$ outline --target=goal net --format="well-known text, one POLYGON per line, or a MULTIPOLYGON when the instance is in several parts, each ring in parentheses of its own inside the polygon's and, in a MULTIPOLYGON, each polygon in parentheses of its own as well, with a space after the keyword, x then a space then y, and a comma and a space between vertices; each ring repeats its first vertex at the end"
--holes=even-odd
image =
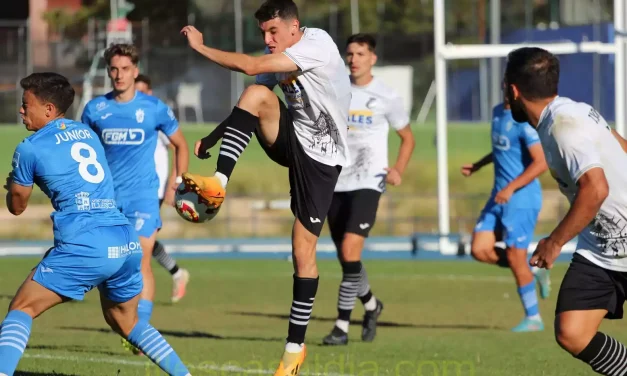
MULTIPOLYGON (((613 6, 613 19, 605 23, 581 24, 576 27, 555 24, 540 28, 535 26, 518 33, 501 33, 501 1, 503 6, 510 6, 509 2, 501 0, 485 0, 481 4, 488 4, 486 24, 486 44, 455 44, 446 39, 446 24, 445 14, 450 14, 456 0, 434 0, 435 79, 427 98, 434 99, 436 135, 438 183, 438 224, 440 239, 440 249, 442 253, 458 253, 458 247, 452 234, 465 232, 457 223, 452 232, 451 221, 457 215, 450 202, 449 180, 453 173, 459 174, 460 155, 469 158, 465 163, 472 163, 491 151, 489 125, 493 106, 503 101, 501 85, 507 54, 513 50, 525 46, 535 46, 543 48, 559 56, 561 64, 559 94, 591 104, 624 136, 627 121, 625 112, 626 98, 626 34, 627 4, 621 0, 615 0, 613 6), (462 142, 453 142, 454 132, 464 135, 469 127, 476 127, 478 133, 483 131, 485 151, 477 150, 472 156, 474 136, 462 142)), ((580 0, 577 5, 581 11, 582 4, 591 0, 580 0)), ((483 205, 484 200, 477 209, 476 216, 483 205)), ((493 179, 486 175, 481 179, 493 179)))

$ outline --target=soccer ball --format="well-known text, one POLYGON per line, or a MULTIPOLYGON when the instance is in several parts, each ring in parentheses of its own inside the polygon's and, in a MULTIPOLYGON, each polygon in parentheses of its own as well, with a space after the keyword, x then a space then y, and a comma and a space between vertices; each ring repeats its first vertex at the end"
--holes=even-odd
POLYGON ((185 220, 194 223, 202 223, 212 219, 219 213, 219 208, 215 209, 206 205, 196 192, 187 190, 184 183, 181 183, 176 190, 175 199, 175 208, 177 213, 185 220))

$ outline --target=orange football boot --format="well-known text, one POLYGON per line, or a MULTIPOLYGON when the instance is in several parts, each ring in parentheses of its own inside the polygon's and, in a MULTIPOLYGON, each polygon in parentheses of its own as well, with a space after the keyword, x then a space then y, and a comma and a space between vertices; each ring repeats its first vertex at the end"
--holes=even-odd
POLYGON ((215 176, 207 177, 189 173, 184 173, 182 176, 183 182, 187 190, 195 192, 204 200, 208 206, 218 209, 225 199, 226 191, 219 179, 215 176))

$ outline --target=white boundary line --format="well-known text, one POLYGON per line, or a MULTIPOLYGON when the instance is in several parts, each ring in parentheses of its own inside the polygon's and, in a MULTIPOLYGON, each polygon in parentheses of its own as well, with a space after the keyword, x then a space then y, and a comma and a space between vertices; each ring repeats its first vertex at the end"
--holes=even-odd
MULTIPOLYGON (((25 353, 22 358, 38 359, 55 360, 67 362, 105 364, 122 365, 136 367, 147 367, 145 366, 158 367, 149 361, 139 361, 109 358, 80 357, 72 356, 62 356, 42 354, 31 354, 25 353)), ((225 372, 241 374, 268 374, 272 375, 276 371, 265 369, 246 369, 235 366, 226 366, 204 365, 199 366, 189 365, 185 366, 190 370, 205 370, 225 372)), ((302 375, 319 376, 353 376, 349 374, 329 373, 310 373, 309 372, 302 375)))

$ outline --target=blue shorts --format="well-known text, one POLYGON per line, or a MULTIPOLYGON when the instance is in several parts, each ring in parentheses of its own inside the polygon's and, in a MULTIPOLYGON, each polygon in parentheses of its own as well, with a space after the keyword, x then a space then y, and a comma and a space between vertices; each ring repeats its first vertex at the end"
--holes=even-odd
POLYGON ((162 224, 160 216, 160 209, 159 198, 149 199, 127 200, 119 201, 118 204, 121 211, 128 219, 134 227, 137 234, 141 237, 149 238, 150 237, 161 228, 162 224))
MULTIPOLYGON (((533 208, 511 208, 506 205, 501 205, 493 203, 492 197, 481 213, 474 230, 476 232, 488 231, 500 234, 507 247, 527 250, 533 238, 535 228, 540 210, 533 208)), ((497 239, 502 238, 497 235, 497 239)))
POLYGON ((141 273, 141 266, 142 252, 138 237, 132 227, 127 224, 117 226, 97 227, 79 234, 71 239, 55 242, 55 247, 51 248, 35 269, 33 280, 48 289, 60 295, 76 300, 83 300, 85 294, 96 287, 109 299, 115 302, 122 303, 128 301, 139 294, 143 288, 143 281, 141 273))

